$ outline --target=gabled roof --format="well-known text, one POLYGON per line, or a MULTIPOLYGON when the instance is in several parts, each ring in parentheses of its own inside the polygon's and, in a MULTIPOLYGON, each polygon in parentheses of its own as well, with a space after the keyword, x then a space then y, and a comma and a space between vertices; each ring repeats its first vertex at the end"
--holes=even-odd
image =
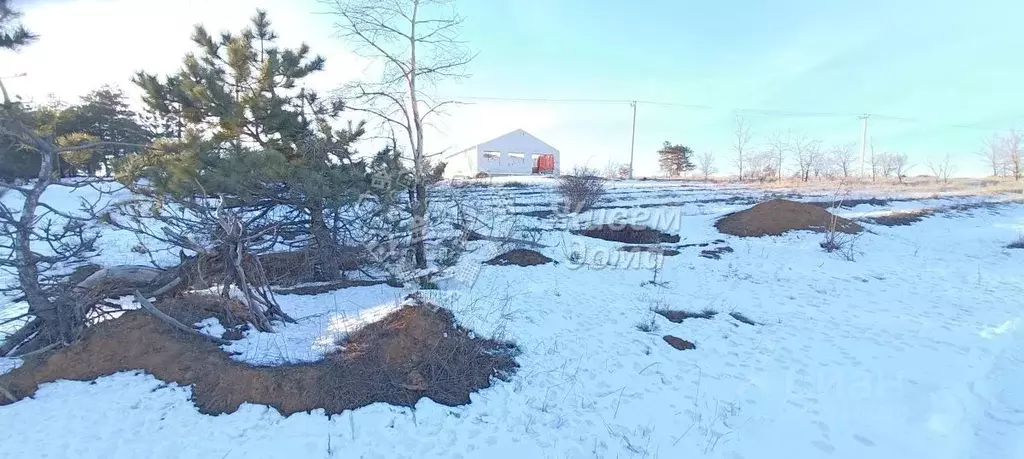
POLYGON ((476 145, 469 148, 473 148, 510 138, 518 136, 524 136, 552 151, 557 153, 558 149, 545 142, 522 129, 517 129, 506 134, 476 145))
POLYGON ((446 159, 471 151, 475 150, 479 147, 489 144, 500 142, 507 139, 514 139, 518 140, 524 137, 537 144, 550 152, 559 152, 559 150, 522 129, 517 129, 515 130, 490 140, 473 145, 445 156, 446 159))

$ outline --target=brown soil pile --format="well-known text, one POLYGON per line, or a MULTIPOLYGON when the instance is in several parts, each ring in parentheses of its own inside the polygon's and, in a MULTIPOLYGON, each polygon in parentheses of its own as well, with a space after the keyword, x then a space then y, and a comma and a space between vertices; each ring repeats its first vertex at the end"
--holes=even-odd
POLYGON ((678 350, 691 350, 697 348, 693 343, 675 336, 671 335, 665 335, 663 338, 664 341, 674 348, 678 350))
POLYGON ((485 264, 502 266, 509 265, 515 265, 523 267, 530 266, 540 265, 552 262, 553 260, 536 251, 525 249, 515 249, 497 256, 485 262, 485 264))
POLYGON ((629 244, 647 244, 670 243, 677 243, 681 240, 679 236, 666 233, 641 225, 608 224, 606 225, 596 225, 580 231, 572 231, 573 234, 596 238, 604 240, 629 244))
MULTIPOLYGON (((315 363, 274 367, 255 367, 233 360, 215 345, 204 339, 183 333, 141 311, 130 311, 120 317, 90 327, 81 341, 48 354, 27 359, 22 366, 0 377, 0 383, 18 399, 32 396, 40 384, 62 379, 89 380, 122 371, 143 370, 163 381, 192 386, 193 401, 201 412, 209 414, 232 413, 243 403, 270 405, 285 415, 322 408, 330 415, 378 402, 412 406, 423 396, 449 406, 468 403, 470 393, 490 385, 492 377, 504 377, 516 368, 514 347, 507 343, 470 337, 468 331, 454 324, 451 312, 423 305, 405 307, 352 334, 340 350, 315 363)), ((157 307, 177 318, 190 321, 196 316, 191 305, 180 302, 161 302, 157 307)))
POLYGON ((780 199, 775 199, 758 204, 749 209, 727 215, 714 224, 721 233, 744 237, 777 236, 791 230, 807 230, 821 232, 828 231, 835 217, 835 231, 850 234, 858 233, 864 229, 856 223, 840 217, 836 217, 821 207, 809 204, 780 199))

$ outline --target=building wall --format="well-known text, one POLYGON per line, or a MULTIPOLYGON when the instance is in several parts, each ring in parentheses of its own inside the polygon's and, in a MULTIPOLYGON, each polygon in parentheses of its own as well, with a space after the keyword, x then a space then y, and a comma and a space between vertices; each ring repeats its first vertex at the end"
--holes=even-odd
POLYGON ((447 163, 445 174, 446 178, 474 177, 481 172, 491 175, 529 175, 533 173, 534 157, 543 154, 550 154, 554 156, 554 174, 559 175, 559 151, 521 130, 517 130, 493 140, 444 158, 447 163))
POLYGON ((522 131, 513 132, 478 146, 478 170, 493 175, 529 175, 533 172, 534 157, 543 154, 550 154, 555 156, 555 176, 559 171, 559 151, 547 145, 522 131), (496 154, 497 158, 492 157, 496 154))

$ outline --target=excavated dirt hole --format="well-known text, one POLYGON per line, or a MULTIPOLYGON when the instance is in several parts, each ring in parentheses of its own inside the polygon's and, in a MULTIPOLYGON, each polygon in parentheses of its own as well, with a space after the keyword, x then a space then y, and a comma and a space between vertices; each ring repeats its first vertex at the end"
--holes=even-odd
POLYGON ((674 323, 682 323, 684 320, 696 318, 705 319, 712 319, 718 312, 708 308, 703 310, 700 312, 694 312, 682 310, 654 309, 654 312, 664 317, 668 320, 674 323))
POLYGON ((367 286, 386 285, 396 288, 402 288, 400 283, 378 280, 340 280, 335 281, 279 288, 272 289, 275 294, 290 295, 317 295, 346 288, 367 286))
POLYGON ((740 312, 730 312, 729 315, 736 320, 742 323, 753 326, 763 325, 751 319, 740 312))
POLYGON ((553 260, 536 251, 525 249, 515 249, 497 256, 485 262, 485 264, 502 266, 509 265, 515 265, 523 267, 530 266, 540 265, 552 262, 553 260))
POLYGON ((921 221, 926 217, 934 215, 936 211, 929 209, 920 209, 908 211, 898 211, 890 214, 871 217, 866 217, 862 220, 875 224, 885 226, 908 226, 921 221))
POLYGON ((679 250, 658 246, 636 245, 626 245, 618 248, 618 251, 634 253, 632 252, 641 252, 658 253, 665 256, 675 256, 680 254, 679 250))
MULTIPOLYGON (((492 377, 505 378, 516 369, 516 348, 508 343, 470 337, 469 331, 455 325, 450 311, 428 305, 404 307, 350 335, 341 349, 314 363, 272 367, 255 367, 233 360, 217 346, 202 338, 182 333, 142 311, 130 311, 117 318, 90 327, 81 341, 52 353, 27 359, 22 366, 0 377, 0 383, 18 399, 33 396, 40 384, 62 379, 86 381, 121 371, 142 370, 165 382, 192 386, 192 399, 200 412, 208 414, 233 413, 243 403, 270 405, 285 415, 321 409, 332 415, 378 402, 412 407, 423 396, 448 406, 470 403, 469 394, 491 385, 492 377)), ((157 307, 187 324, 202 315, 191 301, 164 302, 157 307)), ((10 403, 0 398, 0 404, 10 403)))
POLYGON ((596 225, 583 230, 572 231, 573 234, 596 238, 604 240, 629 244, 647 244, 670 243, 677 243, 681 240, 679 236, 666 233, 641 225, 609 224, 604 225, 596 225))
MULTIPOLYGON (((730 214, 717 221, 715 225, 721 233, 744 237, 777 236, 791 230, 806 230, 824 232, 828 230, 834 216, 826 210, 816 205, 780 199, 774 199, 756 205, 749 209, 730 214)), ((849 234, 858 233, 864 229, 856 223, 841 217, 836 217, 836 231, 849 234)))
POLYGON ((717 260, 721 259, 722 254, 727 253, 731 253, 735 250, 728 246, 721 246, 712 249, 702 250, 699 255, 700 257, 717 260))

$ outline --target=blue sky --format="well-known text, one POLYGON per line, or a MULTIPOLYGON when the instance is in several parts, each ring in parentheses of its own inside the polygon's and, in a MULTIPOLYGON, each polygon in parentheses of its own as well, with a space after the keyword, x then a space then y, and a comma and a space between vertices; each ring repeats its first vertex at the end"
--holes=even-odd
MULTIPOLYGON (((771 132, 790 130, 832 143, 860 142, 860 122, 853 114, 868 112, 913 120, 871 119, 869 132, 878 150, 907 152, 917 166, 912 173, 925 173, 927 159, 949 153, 957 155, 960 175, 979 175, 984 169, 975 153, 991 129, 1024 126, 1024 91, 1019 90, 1024 34, 1018 24, 1024 5, 1014 1, 936 2, 876 1, 649 1, 639 2, 564 0, 464 0, 457 4, 466 21, 463 36, 480 54, 470 67, 471 79, 437 87, 438 95, 539 99, 637 100, 714 107, 699 110, 676 106, 639 104, 637 117, 636 164, 639 173, 655 173, 655 151, 665 139, 718 153, 721 169, 731 171, 730 133, 733 108, 844 114, 814 117, 748 114, 757 148, 771 132), (956 127, 967 123, 981 129, 956 127)), ((186 0, 173 10, 161 2, 146 0, 54 0, 25 3, 26 21, 44 37, 16 57, 0 56, 0 75, 28 72, 9 85, 35 99, 51 92, 70 99, 106 81, 126 87, 132 69, 169 71, 177 67, 188 45, 189 25, 200 21, 215 29, 239 29, 257 6, 267 8, 285 42, 304 40, 327 57, 329 73, 317 81, 327 90, 348 79, 370 76, 373 67, 350 52, 348 45, 331 37, 330 18, 312 12, 323 9, 314 2, 227 0, 220 2, 186 0), (87 52, 100 46, 112 51, 106 57, 87 52), (77 72, 66 71, 67 64, 82 66, 77 72)), ((454 148, 470 145, 521 127, 561 149, 564 164, 584 163, 601 168, 607 161, 628 161, 632 110, 627 103, 570 103, 475 100, 436 122, 437 132, 429 138, 434 144, 454 148)))

